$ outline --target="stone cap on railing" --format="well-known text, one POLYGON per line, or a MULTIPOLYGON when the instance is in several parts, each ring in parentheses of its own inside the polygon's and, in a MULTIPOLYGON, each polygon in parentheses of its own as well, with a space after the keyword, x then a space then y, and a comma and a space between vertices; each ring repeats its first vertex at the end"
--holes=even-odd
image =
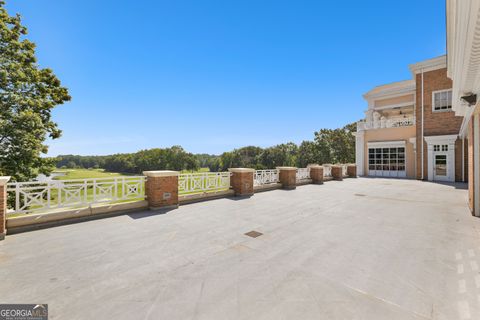
POLYGON ((5 184, 9 181, 11 177, 9 176, 0 176, 0 186, 7 185, 5 184))
POLYGON ((255 169, 249 168, 229 168, 228 171, 231 172, 239 173, 248 172, 255 172, 255 169))
POLYGON ((158 171, 143 171, 143 175, 147 176, 148 177, 163 177, 174 176, 178 176, 180 173, 178 171, 166 170, 160 170, 158 171))
POLYGON ((297 167, 281 166, 277 167, 276 168, 276 169, 281 170, 297 170, 297 167))

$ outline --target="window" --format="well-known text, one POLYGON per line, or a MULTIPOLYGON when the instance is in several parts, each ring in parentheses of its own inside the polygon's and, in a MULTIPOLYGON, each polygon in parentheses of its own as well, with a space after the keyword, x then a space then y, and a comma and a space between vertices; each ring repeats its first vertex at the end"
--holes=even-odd
POLYGON ((448 151, 448 145, 444 144, 446 145, 434 145, 433 148, 434 151, 448 151))
POLYGON ((442 90, 444 91, 439 91, 433 92, 433 111, 450 111, 452 107, 452 91, 450 90, 442 90))

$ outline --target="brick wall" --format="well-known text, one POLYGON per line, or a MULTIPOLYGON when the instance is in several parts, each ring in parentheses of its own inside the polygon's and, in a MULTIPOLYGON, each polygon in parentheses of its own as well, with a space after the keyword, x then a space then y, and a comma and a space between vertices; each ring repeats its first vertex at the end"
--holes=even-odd
MULTIPOLYGON (((423 128, 424 132, 424 136, 447 135, 458 134, 462 123, 462 117, 456 116, 453 111, 437 112, 432 112, 432 94, 434 91, 452 89, 452 82, 447 76, 447 68, 425 72, 423 76, 424 80, 423 86, 424 92, 424 123, 423 128)), ((417 156, 417 179, 422 179, 421 172, 421 159, 422 155, 421 151, 422 127, 422 74, 416 74, 416 118, 417 156)), ((424 142, 424 174, 423 179, 427 179, 428 175, 427 152, 427 146, 424 142)), ((455 143, 460 146, 460 151, 456 150, 456 158, 459 153, 461 160, 461 144, 455 143)), ((461 175, 461 164, 460 167, 460 174, 456 168, 455 176, 461 175)), ((456 167, 457 169, 457 160, 456 167)))
POLYGON ((148 177, 145 186, 145 192, 150 207, 152 208, 169 206, 178 205, 178 176, 167 176, 165 177, 148 177))
POLYGON ((242 196, 246 196, 251 195, 254 193, 253 184, 253 180, 254 170, 250 171, 252 172, 246 171, 248 172, 232 172, 231 182, 231 186, 235 193, 235 195, 242 196))
POLYGON ((296 168, 291 169, 287 169, 279 168, 279 180, 282 185, 283 189, 295 189, 296 187, 296 168))

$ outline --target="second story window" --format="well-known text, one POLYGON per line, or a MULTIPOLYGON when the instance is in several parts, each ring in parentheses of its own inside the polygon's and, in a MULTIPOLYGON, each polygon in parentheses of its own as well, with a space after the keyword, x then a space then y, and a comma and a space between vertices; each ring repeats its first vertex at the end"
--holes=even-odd
POLYGON ((443 111, 450 111, 452 107, 452 91, 450 90, 441 90, 443 91, 439 91, 433 92, 433 110, 434 112, 443 111))

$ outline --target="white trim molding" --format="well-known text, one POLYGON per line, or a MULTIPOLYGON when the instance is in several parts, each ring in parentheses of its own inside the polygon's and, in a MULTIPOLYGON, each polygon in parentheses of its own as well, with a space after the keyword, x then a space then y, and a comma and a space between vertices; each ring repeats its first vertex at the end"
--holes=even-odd
POLYGON ((427 157, 428 179, 430 181, 438 180, 439 181, 446 181, 455 182, 455 143, 459 135, 440 135, 438 136, 425 136, 424 138, 427 145, 427 157), (435 155, 440 153, 447 155, 447 175, 445 179, 435 177, 435 155), (448 145, 448 151, 435 151, 434 148, 435 145, 448 145))
MULTIPOLYGON (((431 104, 432 112, 435 113, 448 112, 452 111, 452 105, 450 105, 450 108, 446 109, 435 110, 435 94, 446 92, 452 92, 452 91, 451 87, 450 89, 446 89, 440 90, 432 91, 431 104)), ((447 96, 448 98, 448 95, 447 96)))
POLYGON ((479 151, 480 146, 479 141, 480 137, 479 118, 479 114, 474 112, 473 117, 473 160, 473 198, 474 196, 473 203, 473 210, 474 208, 473 214, 478 217, 480 216, 480 206, 479 208, 480 200, 480 194, 479 190, 480 184, 480 169, 478 164, 480 163, 480 149, 479 151))
POLYGON ((404 140, 401 140, 397 141, 387 141, 369 142, 367 143, 367 147, 370 148, 392 147, 405 147, 406 143, 404 140))
MULTIPOLYGON (((447 39, 448 67, 447 74, 453 81, 452 104, 452 108, 457 116, 465 116, 468 105, 462 101, 461 97, 469 94, 480 94, 480 1, 476 0, 447 0, 446 6, 447 26, 447 39)), ((466 126, 462 126, 461 136, 465 135, 466 126)))
POLYGON ((412 77, 415 78, 415 75, 423 72, 427 72, 445 68, 447 67, 447 59, 446 55, 443 55, 438 57, 426 60, 413 64, 409 65, 409 68, 412 74, 412 77))

